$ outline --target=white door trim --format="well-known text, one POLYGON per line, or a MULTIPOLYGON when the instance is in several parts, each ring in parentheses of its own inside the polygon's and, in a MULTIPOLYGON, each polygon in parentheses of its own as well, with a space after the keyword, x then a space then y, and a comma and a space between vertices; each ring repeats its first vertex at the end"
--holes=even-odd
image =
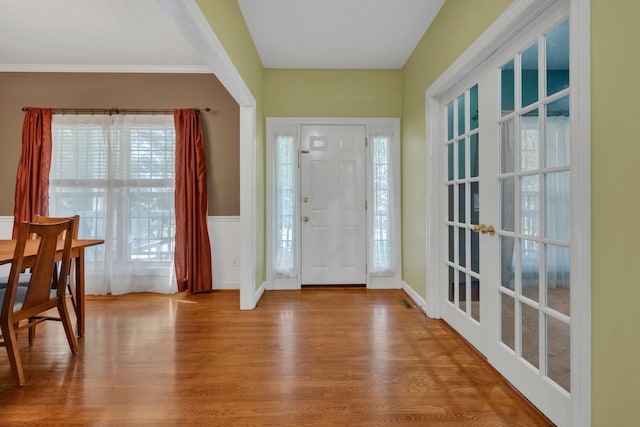
MULTIPOLYGON (((401 234, 400 195, 401 190, 400 175, 400 118, 357 118, 297 117, 266 117, 266 123, 267 163, 266 167, 267 173, 266 204, 267 213, 266 232, 266 253, 267 289, 297 289, 301 288, 299 259, 299 252, 300 248, 299 231, 296 240, 296 267, 295 277, 275 277, 272 266, 273 250, 272 251, 275 228, 273 210, 274 187, 273 172, 273 154, 274 136, 279 129, 287 129, 289 134, 296 136, 296 144, 299 149, 300 127, 306 125, 325 125, 329 126, 352 125, 358 125, 365 126, 367 138, 384 128, 392 132, 392 166, 394 193, 398 197, 394 206, 394 222, 393 264, 395 268, 393 274, 377 275, 367 272, 367 289, 387 289, 391 288, 400 289, 402 285, 401 278, 401 234)), ((368 199, 371 191, 369 172, 367 178, 366 190, 368 199)), ((370 157, 367 150, 366 170, 370 168, 369 161, 370 157)), ((300 212, 299 197, 297 196, 296 212, 300 212)), ((366 219, 369 220, 369 212, 366 219)))
MULTIPOLYGON (((444 131, 444 124, 440 112, 440 97, 485 60, 516 33, 554 4, 569 4, 570 10, 571 100, 572 123, 571 128, 571 169, 573 186, 571 194, 572 282, 580 285, 572 287, 571 312, 572 320, 571 351, 572 421, 575 426, 591 426, 591 239, 590 102, 590 0, 517 0, 426 90, 426 166, 427 170, 426 195, 427 210, 426 263, 438 259, 440 250, 442 214, 440 207, 443 202, 439 185, 441 173, 439 142, 444 131)), ((432 267, 427 269, 428 292, 424 310, 429 316, 440 318, 443 296, 440 284, 446 279, 441 276, 441 269, 432 267)))
POLYGON ((189 42, 193 46, 210 69, 240 106, 240 221, 241 225, 240 242, 240 310, 254 309, 262 291, 256 287, 257 273, 256 269, 257 255, 257 197, 255 170, 257 145, 256 136, 256 101, 250 90, 195 0, 156 0, 167 14, 178 27, 189 42))

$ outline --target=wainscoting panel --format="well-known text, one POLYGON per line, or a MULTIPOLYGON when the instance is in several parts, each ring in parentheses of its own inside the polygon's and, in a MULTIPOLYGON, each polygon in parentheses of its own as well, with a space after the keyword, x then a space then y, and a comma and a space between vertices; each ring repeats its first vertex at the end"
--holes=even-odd
MULTIPOLYGON (((0 216, 0 239, 10 239, 11 237, 13 225, 13 216, 0 216)), ((0 277, 8 276, 10 271, 10 265, 8 264, 6 265, 0 265, 0 277)))
POLYGON ((240 283, 240 216, 212 216, 208 218, 208 229, 212 252, 213 286, 214 289, 239 289, 240 283))

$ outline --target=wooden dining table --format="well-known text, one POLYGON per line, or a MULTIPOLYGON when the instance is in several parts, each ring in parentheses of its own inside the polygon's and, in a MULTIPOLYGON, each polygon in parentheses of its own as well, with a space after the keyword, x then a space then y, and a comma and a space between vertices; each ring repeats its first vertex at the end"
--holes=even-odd
MULTIPOLYGON (((74 239, 72 243, 71 257, 75 262, 75 281, 74 298, 77 323, 76 332, 79 337, 83 337, 85 329, 85 248, 98 245, 103 244, 105 240, 78 239, 74 239)), ((9 264, 13 261, 14 252, 17 240, 0 240, 0 265, 5 264, 9 264)), ((23 267, 28 268, 33 265, 38 248, 39 240, 28 240, 25 249, 23 267)), ((57 248, 61 259, 63 246, 61 240, 57 248)))

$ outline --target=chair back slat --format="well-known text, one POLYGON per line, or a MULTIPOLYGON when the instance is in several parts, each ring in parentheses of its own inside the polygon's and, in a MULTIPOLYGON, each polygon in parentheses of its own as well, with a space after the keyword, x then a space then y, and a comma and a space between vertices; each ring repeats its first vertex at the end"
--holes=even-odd
POLYGON ((51 217, 40 215, 35 215, 33 221, 35 223, 47 224, 60 222, 65 220, 69 220, 69 219, 73 221, 72 232, 71 234, 73 239, 77 239, 78 235, 80 216, 76 215, 68 217, 51 217))
MULTIPOLYGON (((16 247, 16 252, 23 254, 26 243, 26 236, 37 236, 39 243, 38 251, 34 262, 31 268, 31 276, 22 308, 24 310, 44 304, 51 300, 51 293, 52 283, 66 283, 69 272, 69 259, 71 250, 73 221, 68 219, 60 222, 47 224, 25 223, 21 224, 24 234, 20 233, 16 247), (54 274, 56 262, 56 253, 59 245, 63 245, 61 269, 54 274)), ((13 263, 9 281, 10 288, 12 281, 16 279, 23 266, 15 264, 15 271, 13 263)), ((62 286, 63 293, 67 286, 62 286)))

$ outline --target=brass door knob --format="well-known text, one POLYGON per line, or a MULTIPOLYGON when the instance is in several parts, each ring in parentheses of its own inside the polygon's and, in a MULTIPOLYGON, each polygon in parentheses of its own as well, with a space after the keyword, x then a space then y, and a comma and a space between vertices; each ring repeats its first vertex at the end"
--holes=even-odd
POLYGON ((495 233, 495 229, 493 225, 488 226, 484 224, 479 224, 481 225, 476 225, 473 227, 473 231, 478 232, 482 232, 480 233, 485 234, 489 233, 490 235, 494 235, 495 233))
POLYGON ((309 221, 309 217, 305 216, 304 215, 303 220, 304 222, 308 222, 309 221))

